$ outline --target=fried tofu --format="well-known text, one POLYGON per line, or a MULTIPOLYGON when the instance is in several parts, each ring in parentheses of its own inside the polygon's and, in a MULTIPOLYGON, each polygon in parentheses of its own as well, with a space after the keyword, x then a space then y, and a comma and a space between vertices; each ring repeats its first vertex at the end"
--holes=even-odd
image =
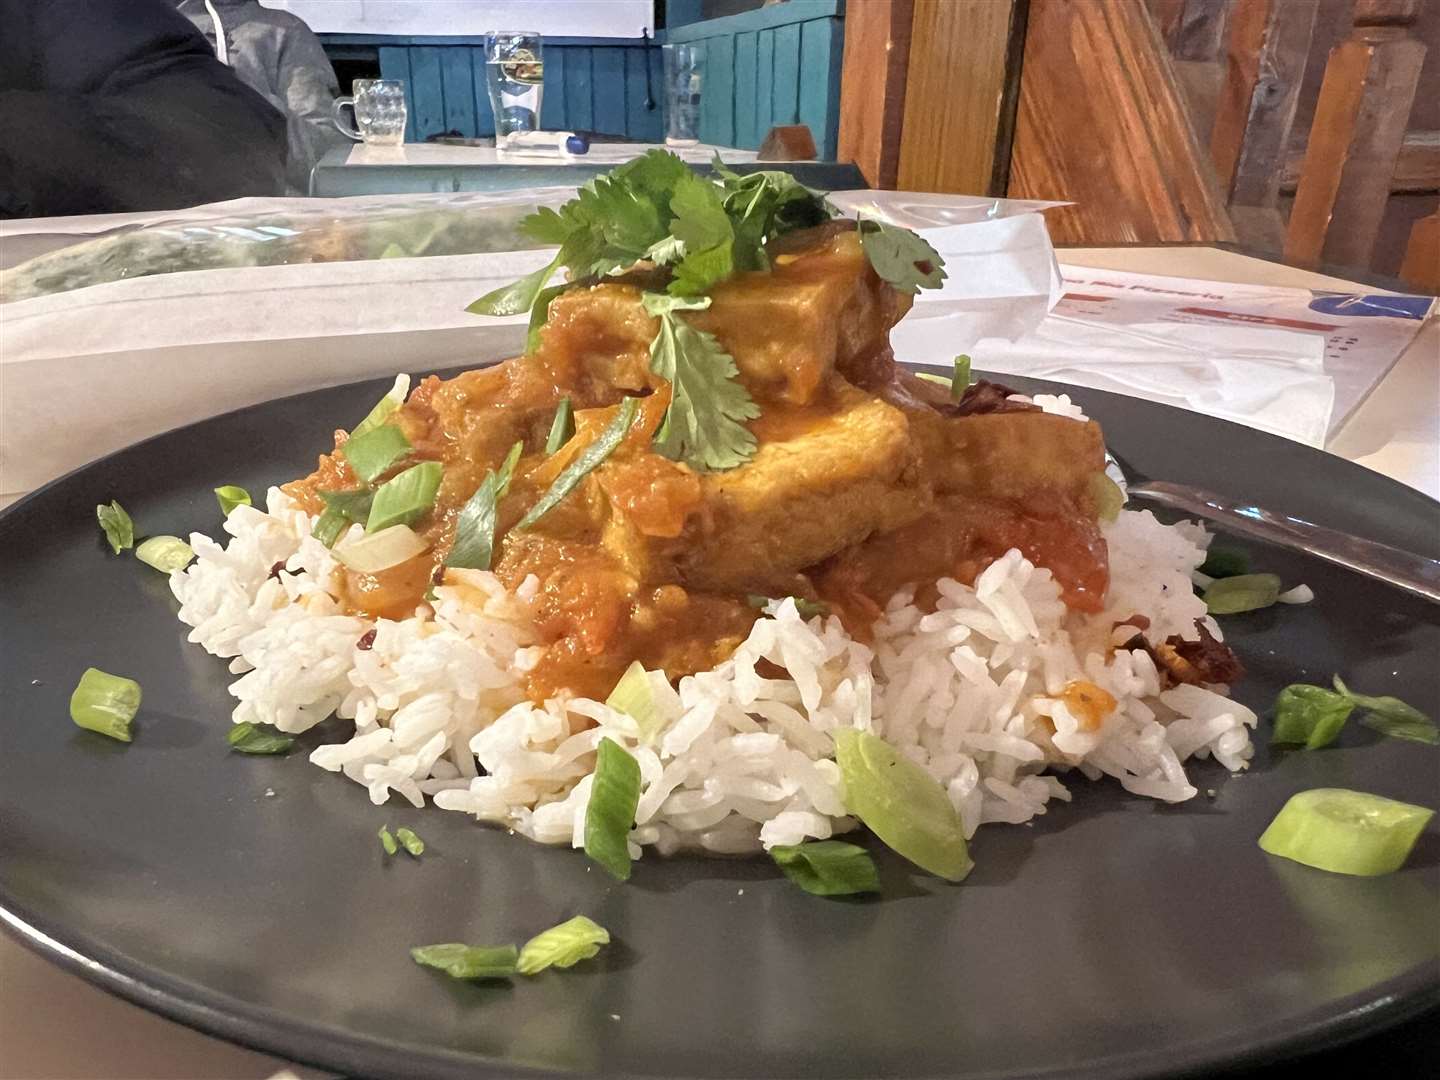
POLYGON ((1085 491, 1092 474, 1105 468, 1104 438, 1098 425, 1044 412, 1013 412, 947 417, 928 409, 907 410, 925 468, 937 494, 963 494, 990 499, 1023 500, 1048 493, 1085 491))

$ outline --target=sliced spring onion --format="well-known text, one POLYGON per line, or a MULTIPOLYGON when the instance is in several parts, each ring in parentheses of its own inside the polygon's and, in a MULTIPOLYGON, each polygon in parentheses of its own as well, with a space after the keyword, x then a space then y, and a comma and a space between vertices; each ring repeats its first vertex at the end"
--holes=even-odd
POLYGON ((367 415, 351 432, 351 439, 362 435, 384 424, 390 416, 404 401, 409 392, 411 378, 406 374, 398 374, 388 394, 381 398, 367 415))
POLYGON ((603 462, 619 446, 634 421, 638 408, 638 398, 626 397, 611 421, 595 440, 580 453, 557 477, 541 498, 535 503, 516 526, 516 530, 524 530, 534 525, 542 516, 561 502, 586 476, 603 462))
POLYGON ((632 662, 605 700, 608 706, 631 717, 636 722, 641 743, 650 743, 658 732, 663 719, 659 712, 651 675, 638 660, 632 662))
MULTIPOLYGON (((814 601, 801 597, 790 597, 795 603, 798 614, 805 620, 818 616, 827 616, 830 612, 829 606, 821 601, 814 601)), ((757 594, 747 594, 747 604, 751 607, 766 610, 770 605, 782 603, 783 599, 776 599, 757 594)))
POLYGON ((334 548, 334 557, 351 570, 362 573, 378 573, 411 559, 428 549, 429 544, 406 525, 395 525, 380 531, 341 543, 334 548))
POLYGON ((952 379, 933 373, 921 371, 913 373, 919 378, 948 388, 952 387, 952 379))
POLYGON ((521 975, 533 975, 549 967, 568 968, 581 961, 592 958, 611 940, 608 931, 585 916, 578 916, 536 935, 521 947, 516 968, 521 975))
POLYGON ((114 554, 118 554, 122 551, 132 547, 134 542, 134 528, 132 519, 116 500, 109 503, 96 505, 97 520, 114 554))
POLYGON ((1198 569, 1210 578, 1226 578, 1247 574, 1249 569, 1249 560, 1247 555, 1241 552, 1231 550, 1211 548, 1208 552, 1205 560, 1198 569))
POLYGON ((340 448, 339 453, 345 458, 353 472, 365 483, 372 483, 411 451, 412 445, 402 431, 396 426, 387 424, 372 429, 358 436, 353 436, 340 448))
POLYGON ((1104 470, 1091 473, 1088 481, 1091 500, 1095 508, 1098 519, 1106 523, 1114 522, 1126 501, 1125 494, 1110 476, 1104 470))
POLYGON ((350 523, 364 524, 367 519, 375 494, 366 488, 351 491, 324 491, 317 493, 325 503, 325 509, 319 517, 312 531, 312 535, 328 548, 332 546, 350 523))
POLYGON ((836 840, 824 840, 791 845, 776 845, 770 849, 770 855, 790 880, 805 891, 815 895, 848 895, 881 891, 878 874, 872 858, 866 850, 856 845, 836 840))
POLYGON ((148 538, 136 547, 135 554, 136 558, 155 569, 168 574, 184 569, 194 557, 194 552, 188 543, 174 536, 163 535, 148 538))
POLYGON ((457 521, 456 539, 443 564, 447 567, 467 569, 489 570, 493 558, 497 527, 499 502, 508 491, 515 467, 523 450, 523 442, 515 442, 500 469, 488 471, 474 494, 462 509, 457 521))
POLYGON ((391 856, 395 855, 398 851, 398 845, 395 837, 386 825, 381 827, 377 834, 383 849, 386 855, 391 856))
POLYGON ((286 753, 296 741, 293 737, 281 733, 267 725, 259 725, 248 722, 242 722, 232 726, 227 735, 227 741, 231 748, 240 753, 263 755, 277 755, 286 753))
POLYGON ((540 343, 540 331, 548 321, 550 302, 557 296, 569 288, 569 282, 553 286, 547 286, 538 293, 530 309, 530 317, 527 331, 526 354, 533 354, 538 350, 540 343))
POLYGON ((1215 615, 1237 614, 1266 608, 1275 604, 1281 591, 1281 581, 1277 575, 1265 573, 1258 573, 1219 578, 1206 588, 1203 596, 1210 614, 1215 615))
POLYGON ((1302 744, 1308 749, 1317 749, 1330 744, 1337 737, 1354 708, 1354 703, 1344 695, 1321 687, 1303 684, 1296 684, 1284 687, 1277 699, 1272 742, 1283 744, 1302 744))
POLYGON ((1434 745, 1440 742, 1440 731, 1426 713, 1393 696, 1371 696, 1353 693, 1337 674, 1332 678, 1336 691, 1368 713, 1361 718, 1361 723, 1388 736, 1434 745))
POLYGON ((214 489, 215 494, 223 516, 227 516, 238 506, 252 506, 251 497, 246 489, 233 485, 225 485, 214 489))
POLYGON ((409 855, 418 858, 425 851, 425 845, 422 839, 412 830, 405 827, 397 828, 395 835, 397 840, 409 855))
POLYGON ((1292 796, 1259 839, 1259 846, 1266 852, 1330 872, 1360 876, 1376 876, 1400 869, 1434 811, 1375 795, 1343 789, 1313 789, 1292 796))
POLYGON ((443 466, 438 461, 425 461, 406 469, 376 489, 366 524, 366 532, 372 534, 399 525, 408 525, 432 509, 443 473, 443 466))
POLYGON ((141 703, 142 694, 140 685, 132 679, 110 674, 92 667, 85 671, 72 694, 70 701, 70 715, 75 724, 82 728, 128 743, 132 740, 131 723, 141 703))
POLYGON ((574 435, 573 407, 570 397, 566 396, 559 403, 545 446, 545 454, 552 455, 574 435))
POLYGON ((457 943, 450 943, 411 948, 410 955, 417 964, 439 969, 455 979, 508 979, 515 973, 518 961, 518 949, 513 945, 497 947, 478 947, 457 943))
POLYGON ((584 822, 584 851, 618 880, 627 880, 632 872, 628 841, 638 803, 640 784, 640 769, 634 757, 613 740, 607 737, 599 742, 592 789, 584 822))
POLYGON ((971 358, 968 354, 959 354, 954 361, 954 375, 950 385, 952 398, 956 400, 961 399, 972 381, 971 358))
POLYGON ((836 757, 844 777, 847 807, 890 848, 920 867, 950 881, 960 881, 973 869, 960 819, 942 786, 926 771, 898 753, 890 745, 874 735, 853 729, 841 729, 835 733, 836 757))
POLYGON ((1429 722, 1429 718, 1424 712, 1393 696, 1370 696, 1356 693, 1349 689, 1340 676, 1335 675, 1332 679, 1336 691, 1346 697, 1357 705, 1376 714, 1406 721, 1422 723, 1429 722))

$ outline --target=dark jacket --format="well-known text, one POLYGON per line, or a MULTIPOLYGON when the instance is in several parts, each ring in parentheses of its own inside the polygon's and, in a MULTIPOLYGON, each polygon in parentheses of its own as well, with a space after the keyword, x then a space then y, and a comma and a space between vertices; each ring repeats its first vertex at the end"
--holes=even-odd
POLYGON ((40 216, 174 208, 245 195, 275 195, 285 192, 286 119, 217 60, 205 38, 166 0, 0 0, 0 216, 40 216))

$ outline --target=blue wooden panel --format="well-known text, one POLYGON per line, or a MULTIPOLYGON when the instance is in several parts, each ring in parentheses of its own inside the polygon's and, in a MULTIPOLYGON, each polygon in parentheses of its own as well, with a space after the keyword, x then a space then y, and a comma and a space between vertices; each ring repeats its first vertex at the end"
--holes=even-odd
POLYGON ((800 69, 800 25, 790 24, 776 28, 773 76, 773 98, 771 118, 768 126, 798 123, 798 93, 800 69))
POLYGON ((571 50, 566 47, 547 47, 543 49, 544 71, 544 88, 541 105, 541 126, 548 130, 568 130, 565 88, 568 55, 571 50))
POLYGON ((567 51, 564 84, 565 109, 568 129, 576 131, 594 130, 593 109, 592 50, 585 48, 568 48, 567 51))
POLYGON ((444 105, 445 130, 458 131, 463 137, 472 138, 477 135, 474 81, 469 49, 457 47, 447 47, 441 50, 440 63, 444 105))
POLYGON ((602 47, 593 50, 592 65, 592 94, 593 98, 594 130, 609 134, 624 134, 626 130, 626 92, 625 57, 626 49, 602 47))
POLYGON ((822 160, 835 160, 838 138, 838 121, 843 25, 840 19, 820 19, 801 24, 801 54, 799 84, 799 121, 809 126, 822 160))
POLYGON ((625 133, 630 137, 643 141, 658 142, 663 140, 663 106, 661 90, 660 49, 623 49, 626 68, 625 91, 626 123, 625 133))
POLYGON ((756 139, 762 140, 773 124, 775 29, 759 31, 757 38, 756 139))
POLYGON ((710 38, 705 43, 707 53, 702 91, 700 134, 702 141, 722 146, 734 146, 735 112, 735 44, 733 36, 710 38))
POLYGON ((734 109, 735 113, 735 146, 750 149, 757 148, 764 133, 758 131, 759 126, 756 115, 758 45, 756 32, 736 35, 735 42, 734 109))
POLYGON ((481 137, 494 135, 494 111, 490 100, 487 82, 485 53, 483 48, 456 49, 467 54, 472 68, 473 95, 476 120, 476 135, 481 137))
POLYGON ((411 86, 410 99, 413 108, 415 141, 424 142, 428 136, 446 131, 444 96, 441 69, 441 56, 444 50, 438 46, 410 49, 411 86))
POLYGON ((410 66, 409 49, 401 47, 380 47, 378 51, 381 77, 385 79, 397 79, 406 82, 407 116, 405 138, 407 142, 415 141, 415 118, 416 110, 410 66))
POLYGON ((719 18, 710 19, 684 26, 674 26, 657 35, 657 42, 676 43, 702 40, 717 36, 732 36, 737 33, 758 31, 820 18, 844 17, 844 0, 785 0, 785 2, 719 18))

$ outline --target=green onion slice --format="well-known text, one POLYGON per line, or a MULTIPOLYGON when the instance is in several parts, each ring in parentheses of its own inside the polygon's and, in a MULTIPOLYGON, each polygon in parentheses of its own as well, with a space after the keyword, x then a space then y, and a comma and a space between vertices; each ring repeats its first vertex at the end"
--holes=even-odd
POLYGON ((1352 692, 1339 676, 1335 675, 1332 680, 1336 690, 1360 707, 1379 715, 1401 721, 1420 724, 1430 723, 1430 719, 1424 712, 1393 696, 1369 696, 1352 692))
POLYGON ((377 834, 383 849, 386 855, 391 856, 395 855, 398 851, 398 847, 395 836, 390 831, 387 825, 381 827, 377 834))
POLYGON ((1099 520, 1108 523, 1115 522, 1126 501, 1125 494, 1110 476, 1102 470, 1090 474, 1088 479, 1089 493, 1099 520))
POLYGON ((334 492, 324 491, 317 493, 325 503, 325 509, 316 521, 311 534, 327 547, 332 547, 349 524, 358 523, 362 525, 366 522, 375 494, 367 489, 334 492))
POLYGON ((1440 744, 1440 731, 1435 723, 1427 719, 1417 721, 1404 719, 1386 714, 1371 712, 1362 716, 1360 723, 1387 736, 1432 745, 1440 744))
POLYGON ((134 528, 132 519, 116 500, 109 503, 96 505, 97 520, 114 554, 118 554, 134 545, 134 528))
POLYGON ((548 286, 539 292, 529 310, 530 314, 525 353, 532 354, 538 350, 540 343, 540 331, 548 321, 550 302, 557 296, 569 288, 569 282, 558 285, 548 286))
POLYGON ((534 525, 542 516, 561 502, 587 475, 601 464, 620 445, 633 422, 638 410, 639 398, 626 397, 610 422, 595 441, 585 448, 559 475, 543 495, 530 509, 516 526, 516 530, 524 530, 534 525))
MULTIPOLYGON (((827 616, 830 612, 829 606, 822 601, 813 601, 802 597, 792 596, 798 613, 802 619, 807 620, 816 616, 827 616)), ((783 602, 783 598, 772 598, 757 594, 747 594, 747 604, 751 607, 764 610, 772 603, 776 604, 783 602)))
POLYGON ((148 538, 135 548, 135 555, 137 559, 157 570, 168 574, 184 569, 194 558, 194 552, 188 543, 174 536, 163 535, 148 538))
POLYGON ((1266 608, 1275 604, 1281 591, 1281 581, 1277 575, 1265 573, 1256 573, 1221 578, 1211 583, 1205 590, 1203 596, 1210 614, 1215 615, 1237 614, 1266 608))
POLYGON ((245 489, 234 485, 225 485, 214 489, 215 494, 223 516, 227 516, 238 506, 252 506, 251 496, 245 489))
POLYGON ((508 491, 516 465, 523 450, 523 442, 515 442, 499 470, 489 470, 475 493, 462 509, 457 520, 456 539, 443 564, 447 567, 468 569, 489 570, 493 559, 497 528, 499 503, 508 491))
POLYGON ((519 952, 517 969, 520 974, 533 975, 549 967, 568 968, 581 961, 592 958, 611 940, 608 931, 585 916, 577 916, 543 932, 526 942, 519 952))
POLYGON ((92 667, 85 671, 72 694, 70 701, 70 715, 75 724, 82 728, 127 743, 132 741, 131 723, 141 703, 142 694, 140 685, 132 679, 110 674, 92 667))
POLYGON ((613 740, 607 737, 599 743, 592 787, 584 823, 584 851, 618 880, 627 880, 632 872, 628 846, 628 836, 633 825, 639 797, 640 769, 634 757, 613 740))
POLYGON ((408 525, 432 509, 443 473, 443 466, 438 461, 425 461, 406 469, 376 489, 366 524, 366 532, 372 534, 397 525, 408 525))
POLYGON ((261 755, 277 755, 286 753, 296 741, 292 736, 282 734, 268 725, 259 725, 248 722, 242 722, 232 726, 231 730, 227 733, 227 742, 233 750, 241 753, 261 755))
POLYGON ((1377 876, 1401 868, 1434 810, 1352 790, 1327 788, 1304 791, 1292 796, 1259 839, 1259 846, 1268 853, 1331 872, 1361 876, 1377 876))
POLYGON ((789 879, 809 894, 825 896, 880 892, 880 886, 877 869, 869 853, 859 846, 836 840, 824 840, 791 845, 776 845, 770 849, 770 855, 789 879))
POLYGON ((561 398, 545 446, 545 454, 552 455, 574 435, 573 407, 570 396, 561 398))
POLYGON ((950 386, 952 398, 958 401, 962 398, 972 381, 971 358, 968 354, 960 354, 954 358, 954 374, 950 386))
POLYGON ((400 429, 393 425, 383 425, 351 438, 338 451, 346 460, 355 474, 366 483, 372 483, 414 449, 408 439, 400 429))
POLYGON ((1198 569, 1201 573, 1213 578, 1228 578, 1247 574, 1249 569, 1249 558, 1243 552, 1211 548, 1208 552, 1205 560, 1198 569))
POLYGON ((406 374, 398 374, 390 391, 378 402, 361 422, 351 432, 352 439, 381 426, 403 403, 410 390, 410 377, 406 374))
POLYGON ((1277 699, 1272 742, 1283 744, 1302 744, 1308 749, 1318 749, 1330 744, 1337 737, 1354 708, 1354 703, 1344 695, 1316 686, 1304 684, 1294 684, 1283 689, 1277 699))
POLYGON ((920 379, 940 385, 950 389, 954 380, 940 375, 929 372, 920 371, 913 373, 920 379))
POLYGON ((853 729, 835 731, 836 757, 844 777, 847 807, 890 848, 920 867, 950 881, 960 881, 973 869, 960 818, 942 786, 926 771, 898 753, 890 745, 874 735, 853 729))
POLYGON ((439 969, 455 979, 508 979, 515 973, 518 961, 518 949, 513 945, 497 947, 478 947, 457 943, 448 943, 411 948, 410 955, 417 964, 439 969))
POLYGON ((425 851, 425 845, 422 839, 412 830, 402 826, 396 830, 396 838, 409 855, 418 858, 425 851))
POLYGON ((428 550, 429 544, 406 525, 395 525, 377 532, 344 542, 334 548, 334 557, 349 569, 361 573, 377 573, 407 561, 428 550))
POLYGON ((641 743, 650 743, 658 733, 663 721, 656 698, 652 675, 638 660, 632 662, 605 700, 608 706, 631 717, 636 723, 641 743))

